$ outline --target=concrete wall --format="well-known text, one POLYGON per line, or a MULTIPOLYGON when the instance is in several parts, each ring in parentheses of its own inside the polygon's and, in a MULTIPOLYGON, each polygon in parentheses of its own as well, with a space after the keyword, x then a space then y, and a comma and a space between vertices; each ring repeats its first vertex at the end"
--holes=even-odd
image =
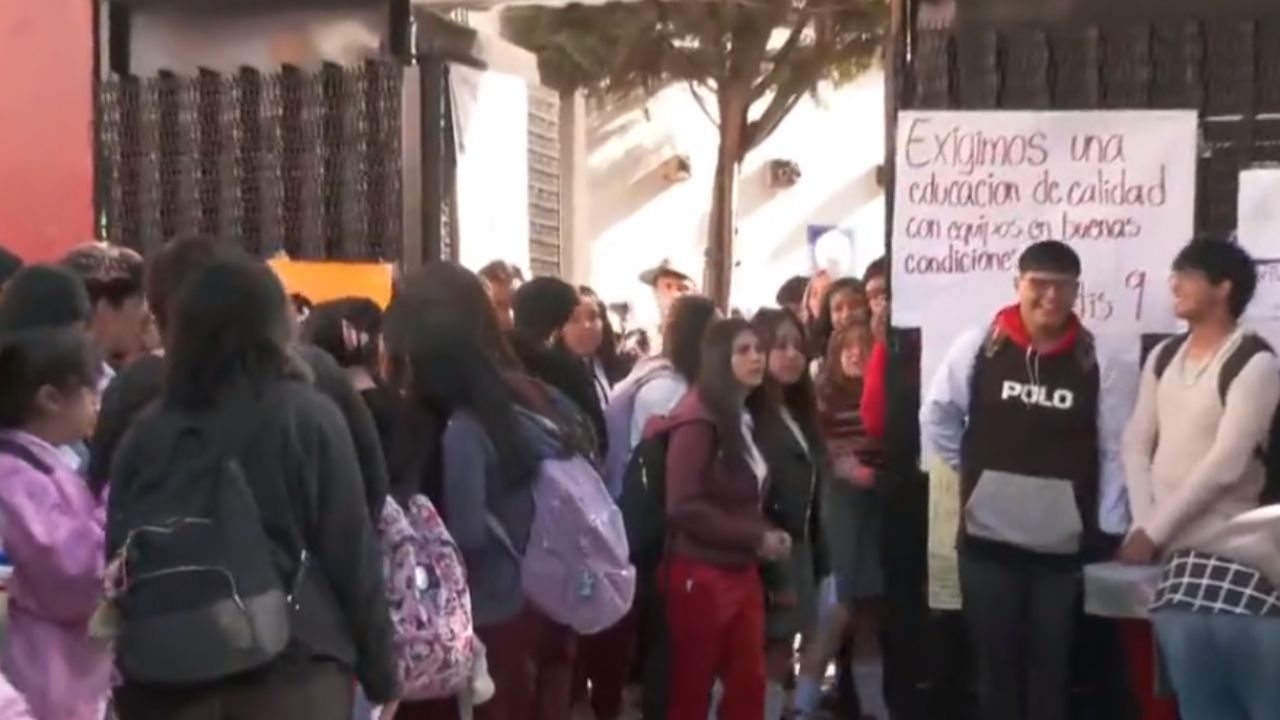
MULTIPOLYGON (((666 257, 701 280, 706 227, 717 148, 717 133, 685 86, 672 86, 646 101, 589 107, 585 115, 585 141, 581 156, 570 161, 581 177, 566 217, 578 218, 571 255, 575 280, 589 282, 611 300, 631 299, 638 309, 649 308, 648 292, 635 280, 638 271, 666 257), (661 164, 676 153, 690 157, 693 177, 674 184, 662 177, 661 164)), ((819 102, 805 98, 770 139, 750 154, 743 166, 739 194, 739 233, 736 241, 733 304, 748 309, 771 303, 778 287, 788 276, 813 270, 808 238, 810 225, 832 225, 850 230, 855 238, 855 272, 883 252, 884 205, 875 170, 884 158, 884 77, 878 70, 845 87, 824 89, 819 102), (768 185, 767 164, 770 159, 789 159, 800 165, 802 179, 792 188, 772 189, 768 185)))
POLYGON ((29 259, 54 259, 74 245, 91 238, 95 227, 93 208, 93 4, 85 0, 0 0, 0 244, 29 259))

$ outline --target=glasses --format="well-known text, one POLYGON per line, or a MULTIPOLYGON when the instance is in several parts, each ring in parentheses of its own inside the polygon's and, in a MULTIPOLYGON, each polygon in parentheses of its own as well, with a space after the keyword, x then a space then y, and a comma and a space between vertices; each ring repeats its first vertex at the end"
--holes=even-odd
POLYGON ((1077 293, 1079 288, 1079 280, 1075 278, 1044 276, 1024 276, 1023 280, 1035 295, 1044 295, 1054 290, 1059 295, 1073 295, 1077 293))

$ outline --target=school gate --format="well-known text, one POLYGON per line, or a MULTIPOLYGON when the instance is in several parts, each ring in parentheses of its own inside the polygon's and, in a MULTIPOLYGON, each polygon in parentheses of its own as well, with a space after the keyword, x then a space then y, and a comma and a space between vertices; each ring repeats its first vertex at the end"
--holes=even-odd
MULTIPOLYGON (((1239 170, 1261 163, 1280 163, 1280 3, 1254 0, 902 0, 896 4, 894 44, 888 92, 891 117, 899 109, 1032 110, 1151 109, 1196 109, 1200 117, 1195 225, 1198 232, 1221 236, 1235 229, 1239 170)), ((889 617, 887 652, 909 670, 888 677, 890 689, 911 717, 949 720, 972 717, 971 670, 959 618, 930 615, 924 600, 927 489, 917 470, 920 388, 917 366, 918 333, 895 331, 890 389, 891 481, 886 489, 885 544, 889 617)), ((1123 667, 1093 668, 1078 662, 1080 672, 1073 694, 1073 716, 1084 719, 1134 717, 1106 690, 1088 679, 1103 672, 1124 672, 1123 667)), ((887 154, 890 171, 894 152, 892 119, 887 154)))

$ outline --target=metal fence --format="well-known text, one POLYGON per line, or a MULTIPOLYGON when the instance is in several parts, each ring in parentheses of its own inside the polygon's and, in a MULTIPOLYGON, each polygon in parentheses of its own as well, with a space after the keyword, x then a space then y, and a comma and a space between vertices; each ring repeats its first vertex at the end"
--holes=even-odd
MULTIPOLYGON (((1280 3, 1273 16, 1249 19, 1174 20, 1116 25, 974 27, 961 25, 956 31, 925 30, 913 33, 902 88, 903 107, 978 109, 1081 109, 1194 108, 1202 118, 1197 197, 1197 231, 1221 234, 1235 228, 1238 170, 1256 163, 1280 162, 1280 3)), ((1211 18, 1213 2, 1209 2, 1203 16, 1211 18)))
POLYGON ((395 260, 400 257, 402 214, 401 175, 401 108, 403 67, 391 60, 371 60, 351 68, 328 65, 314 72, 287 67, 270 74, 247 68, 231 75, 204 71, 193 77, 164 73, 154 77, 116 76, 99 84, 99 159, 104 223, 108 239, 149 254, 171 239, 196 232, 236 240, 257 255, 270 256, 283 251, 295 259, 395 260))

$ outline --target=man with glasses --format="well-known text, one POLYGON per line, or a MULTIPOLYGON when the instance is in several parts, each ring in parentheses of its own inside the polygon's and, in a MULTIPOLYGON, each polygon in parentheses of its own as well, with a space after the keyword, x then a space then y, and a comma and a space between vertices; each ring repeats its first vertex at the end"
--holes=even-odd
POLYGON ((1019 258, 1016 303, 998 312, 993 322, 965 334, 952 346, 929 389, 920 414, 925 450, 951 466, 961 478, 961 512, 958 551, 964 612, 976 655, 979 700, 982 720, 1062 720, 1066 719, 1071 650, 1076 629, 1083 563, 1106 556, 1107 536, 1123 535, 1128 519, 1119 447, 1132 393, 1074 313, 1081 272, 1080 258, 1067 244, 1050 240, 1029 246, 1019 258))

